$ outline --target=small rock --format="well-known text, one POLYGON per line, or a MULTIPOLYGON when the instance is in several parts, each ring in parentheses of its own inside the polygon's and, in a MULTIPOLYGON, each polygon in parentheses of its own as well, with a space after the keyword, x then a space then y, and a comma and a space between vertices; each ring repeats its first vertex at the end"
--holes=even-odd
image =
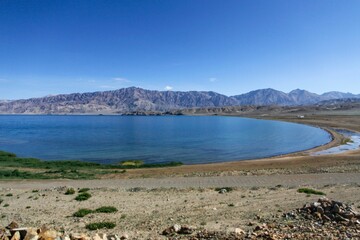
POLYGON ((245 234, 245 231, 239 228, 235 228, 235 232, 234 230, 235 234, 241 235, 245 234))
POLYGON ((6 228, 10 230, 15 228, 19 228, 19 226, 16 222, 12 221, 6 228))
POLYGON ((119 238, 122 240, 124 240, 129 239, 128 233, 127 235, 126 233, 124 234, 119 238))
POLYGON ((11 240, 20 240, 20 233, 17 231, 16 231, 11 238, 11 240))
POLYGON ((108 240, 120 240, 120 237, 118 235, 114 234, 115 235, 110 235, 108 236, 108 240))
POLYGON ((88 236, 82 233, 83 234, 76 233, 74 233, 70 235, 70 239, 73 240, 88 240, 89 238, 88 236))
POLYGON ((221 194, 227 193, 227 190, 225 189, 220 189, 219 192, 221 194))
POLYGON ((180 230, 177 232, 180 234, 192 234, 194 232, 194 228, 187 225, 182 225, 180 230))

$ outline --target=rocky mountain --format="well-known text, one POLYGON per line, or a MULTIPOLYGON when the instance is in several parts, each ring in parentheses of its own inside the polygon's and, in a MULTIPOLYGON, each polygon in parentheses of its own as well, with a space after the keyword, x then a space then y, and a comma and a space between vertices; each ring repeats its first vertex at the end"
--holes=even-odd
POLYGON ((358 95, 357 95, 350 93, 345 93, 334 91, 330 92, 327 92, 321 95, 321 99, 322 101, 327 100, 336 99, 353 98, 360 98, 360 94, 358 95))
POLYGON ((35 98, 9 101, 0 101, 0 113, 3 114, 115 114, 123 114, 137 112, 153 111, 155 112, 189 108, 218 107, 232 106, 255 105, 265 106, 270 105, 288 106, 316 104, 322 101, 341 98, 345 97, 360 98, 360 95, 356 95, 349 93, 331 92, 320 95, 303 90, 297 89, 290 92, 286 93, 272 89, 262 89, 243 94, 230 97, 215 92, 195 91, 184 92, 176 91, 155 91, 132 87, 110 91, 87 93, 82 93, 64 94, 39 98, 35 98))
POLYGON ((35 98, 23 100, 18 100, 7 103, 0 103, 0 113, 35 114, 55 114, 78 113, 125 113, 133 111, 164 111, 174 109, 211 106, 215 107, 222 106, 230 106, 238 104, 235 99, 213 92, 204 92, 192 91, 188 92, 166 91, 152 91, 133 87, 110 91, 88 93, 84 93, 64 94, 39 98, 35 98))
POLYGON ((304 90, 298 89, 292 91, 288 93, 286 93, 276 90, 268 88, 269 89, 262 89, 249 92, 244 94, 233 96, 233 98, 237 99, 240 105, 278 105, 283 106, 304 105, 308 105, 315 104, 322 101, 327 100, 335 99, 354 98, 360 98, 360 94, 356 95, 351 93, 333 92, 328 92, 321 95, 304 90))
POLYGON ((238 102, 239 105, 292 105, 296 104, 291 97, 287 94, 283 92, 269 88, 267 89, 262 89, 249 92, 244 94, 238 95, 233 96, 238 102))

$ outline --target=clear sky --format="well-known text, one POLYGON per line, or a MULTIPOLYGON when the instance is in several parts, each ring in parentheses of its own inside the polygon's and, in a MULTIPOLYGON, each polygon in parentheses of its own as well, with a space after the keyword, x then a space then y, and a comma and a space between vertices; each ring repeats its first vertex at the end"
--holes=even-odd
POLYGON ((209 90, 229 95, 239 94, 262 88, 272 88, 287 92, 297 87, 319 93, 333 90, 360 93, 360 0, 271 0, 116 0, 112 1, 102 0, 0 0, 0 99, 13 99, 35 97, 63 93, 101 91, 133 86, 156 90, 172 89, 181 91, 196 90, 209 90))

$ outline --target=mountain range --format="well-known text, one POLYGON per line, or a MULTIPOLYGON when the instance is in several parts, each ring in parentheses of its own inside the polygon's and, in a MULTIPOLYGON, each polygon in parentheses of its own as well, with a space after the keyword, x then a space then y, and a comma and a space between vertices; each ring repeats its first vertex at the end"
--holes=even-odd
POLYGON ((320 95, 303 90, 297 89, 287 93, 272 89, 262 89, 249 92, 244 94, 232 96, 226 96, 215 92, 207 91, 190 91, 186 92, 174 91, 161 91, 147 90, 140 88, 131 87, 110 91, 87 93, 59 94, 59 95, 9 101, 0 101, 0 114, 101 114, 119 114, 137 111, 165 111, 177 109, 200 107, 216 107, 229 106, 252 105, 258 105, 262 106, 267 105, 292 106, 299 105, 313 105, 328 100, 350 98, 360 98, 360 94, 345 93, 339 92, 328 92, 320 95))

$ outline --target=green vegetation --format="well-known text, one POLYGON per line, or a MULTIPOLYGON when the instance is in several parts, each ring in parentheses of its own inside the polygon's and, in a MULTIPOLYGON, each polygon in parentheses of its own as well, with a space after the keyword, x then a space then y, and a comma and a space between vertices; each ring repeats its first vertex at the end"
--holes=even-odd
POLYGON ((343 138, 341 141, 341 145, 343 145, 349 143, 353 143, 353 141, 349 138, 343 138))
POLYGON ((93 213, 93 210, 89 209, 80 209, 72 215, 74 216, 72 217, 83 217, 89 214, 93 213))
POLYGON ((83 193, 78 194, 78 196, 76 196, 75 200, 79 201, 83 201, 88 200, 91 196, 91 194, 87 192, 83 192, 83 193))
POLYGON ((174 167, 183 165, 183 163, 181 162, 175 162, 161 163, 147 164, 140 160, 130 160, 121 162, 120 163, 117 167, 117 168, 124 169, 144 168, 150 168, 167 167, 174 167))
POLYGON ((68 188, 65 193, 65 195, 71 195, 75 194, 75 190, 72 188, 68 188))
POLYGON ((11 193, 9 193, 4 196, 9 197, 13 196, 13 194, 11 193))
POLYGON ((326 195, 326 194, 320 191, 314 190, 315 189, 305 188, 299 188, 297 191, 300 193, 312 194, 319 195, 326 195))
POLYGON ((73 179, 94 179, 98 174, 119 173, 126 173, 125 169, 142 168, 176 167, 183 164, 180 162, 175 162, 152 164, 147 164, 140 160, 136 160, 124 161, 119 164, 103 164, 80 161, 44 161, 34 158, 27 158, 17 157, 16 154, 2 151, 0 151, 0 179, 56 179, 60 178, 73 179), (21 168, 33 169, 33 171, 26 170, 21 170, 21 168))
POLYGON ((101 207, 95 210, 95 212, 100 213, 111 213, 119 211, 117 209, 117 208, 109 206, 103 206, 105 207, 101 207))
POLYGON ((81 188, 81 190, 80 188, 78 192, 80 193, 87 192, 91 189, 87 188, 81 188))
POLYGON ((111 222, 98 222, 96 223, 91 223, 86 225, 86 227, 88 230, 92 230, 105 229, 103 228, 108 229, 113 229, 116 225, 115 223, 111 222))
POLYGON ((95 210, 87 209, 80 209, 72 215, 74 216, 72 217, 83 217, 89 214, 94 213, 113 213, 118 211, 117 208, 109 206, 104 206, 95 210))
POLYGON ((3 207, 8 207, 10 205, 8 204, 4 204, 3 207))

